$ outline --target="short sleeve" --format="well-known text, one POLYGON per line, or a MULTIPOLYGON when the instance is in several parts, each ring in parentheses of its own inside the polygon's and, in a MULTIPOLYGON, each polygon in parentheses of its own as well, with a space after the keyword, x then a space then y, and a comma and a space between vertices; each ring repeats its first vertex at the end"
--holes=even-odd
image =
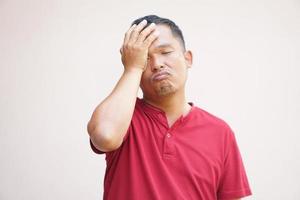
MULTIPOLYGON (((94 153, 99 154, 103 154, 107 152, 104 152, 96 148, 94 144, 92 142, 90 138, 89 143, 90 141, 90 146, 94 153)), ((124 143, 127 138, 128 138, 130 130, 132 129, 131 126, 132 122, 130 125, 130 126, 127 131, 124 137, 123 136, 123 141, 124 143)))
POLYGON ((228 132, 228 138, 225 145, 226 151, 225 149, 224 166, 218 190, 218 199, 223 200, 231 200, 237 198, 241 198, 252 194, 248 181, 246 173, 238 146, 233 132, 230 129, 228 132))
POLYGON ((90 138, 89 142, 90 140, 90 146, 94 153, 99 154, 103 154, 106 152, 101 151, 95 147, 90 138))
MULTIPOLYGON (((132 118, 131 122, 130 123, 126 133, 125 134, 123 138, 123 143, 127 140, 131 132, 133 132, 133 120, 134 122, 137 117, 136 116, 136 111, 137 109, 141 109, 140 106, 137 105, 142 103, 140 101, 137 97, 137 100, 134 112, 132 118)), ((116 150, 109 152, 104 152, 96 148, 94 144, 92 142, 90 138, 90 146, 94 153, 98 154, 102 154, 107 153, 105 154, 109 155, 114 152, 116 151, 116 150)))

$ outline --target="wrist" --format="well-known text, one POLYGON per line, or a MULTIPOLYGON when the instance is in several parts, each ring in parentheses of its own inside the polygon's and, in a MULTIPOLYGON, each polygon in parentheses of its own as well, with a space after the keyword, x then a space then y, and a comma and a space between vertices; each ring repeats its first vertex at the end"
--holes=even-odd
POLYGON ((143 68, 137 67, 129 67, 131 68, 126 68, 124 69, 124 73, 129 73, 142 74, 144 70, 143 68))

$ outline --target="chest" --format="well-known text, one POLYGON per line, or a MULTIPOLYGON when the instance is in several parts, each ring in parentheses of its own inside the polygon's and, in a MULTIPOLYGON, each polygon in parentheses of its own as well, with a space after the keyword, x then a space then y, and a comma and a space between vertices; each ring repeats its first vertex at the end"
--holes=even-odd
POLYGON ((165 119, 159 120, 151 118, 140 122, 136 122, 133 127, 130 139, 130 145, 134 146, 141 158, 152 161, 152 163, 148 164, 155 168, 160 167, 169 169, 170 172, 175 173, 177 177, 192 177, 196 180, 201 179, 200 183, 206 183, 216 185, 222 173, 223 161, 223 142, 219 132, 212 127, 206 124, 200 124, 190 121, 176 121, 172 127, 167 127, 165 119))

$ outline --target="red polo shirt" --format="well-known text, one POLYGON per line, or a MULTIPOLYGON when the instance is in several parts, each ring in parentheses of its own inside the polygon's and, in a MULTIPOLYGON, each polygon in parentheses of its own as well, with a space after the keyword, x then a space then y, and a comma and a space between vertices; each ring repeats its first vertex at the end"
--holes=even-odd
MULTIPOLYGON (((195 106, 191 102, 192 107, 189 113, 184 117, 179 118, 170 128, 168 125, 166 116, 164 112, 141 99, 137 98, 135 109, 130 126, 122 144, 118 149, 110 152, 106 152, 106 162, 107 166, 104 181, 104 200, 217 200, 230 200, 250 195, 251 193, 241 156, 233 133, 229 126, 222 120, 203 110, 195 106)), ((95 148, 91 142, 90 144, 95 153, 103 153, 95 148)))

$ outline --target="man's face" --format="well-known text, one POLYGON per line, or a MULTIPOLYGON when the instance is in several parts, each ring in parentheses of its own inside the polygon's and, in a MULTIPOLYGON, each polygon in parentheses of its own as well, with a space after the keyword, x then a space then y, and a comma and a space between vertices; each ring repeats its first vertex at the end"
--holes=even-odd
POLYGON ((148 57, 147 67, 142 76, 141 82, 140 86, 143 92, 144 96, 149 98, 157 96, 166 96, 174 93, 178 91, 183 91, 184 87, 187 77, 187 70, 191 67, 192 61, 192 55, 190 51, 184 52, 181 42, 178 38, 174 37, 169 27, 164 25, 157 25, 156 30, 158 30, 160 33, 157 39, 153 42, 149 48, 148 57))

